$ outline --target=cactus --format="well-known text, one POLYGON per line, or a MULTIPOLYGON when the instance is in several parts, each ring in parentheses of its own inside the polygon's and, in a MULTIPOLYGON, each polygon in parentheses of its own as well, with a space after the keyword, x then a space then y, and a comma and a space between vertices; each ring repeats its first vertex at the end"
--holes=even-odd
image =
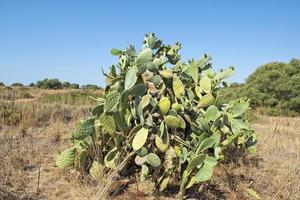
POLYGON ((77 127, 73 134, 72 139, 77 140, 81 140, 86 138, 94 134, 95 129, 94 125, 95 117, 92 117, 80 122, 77 127))
POLYGON ((59 168, 63 169, 71 166, 75 163, 74 162, 76 155, 76 148, 72 147, 72 148, 65 150, 58 155, 56 159, 56 164, 59 168))
POLYGON ((139 130, 136 134, 132 142, 132 147, 134 150, 138 150, 142 148, 146 142, 148 135, 148 129, 144 128, 143 128, 139 130))
POLYGON ((74 147, 62 152, 57 158, 56 162, 58 167, 63 168, 79 165, 96 179, 99 170, 103 171, 108 168, 119 171, 123 170, 119 166, 133 166, 139 171, 140 181, 148 179, 154 180, 160 191, 164 190, 174 178, 180 180, 180 191, 179 198, 183 200, 186 189, 209 180, 213 173, 214 168, 220 160, 226 159, 223 154, 227 147, 247 148, 250 153, 255 151, 256 135, 245 118, 245 114, 249 108, 248 99, 239 99, 223 104, 218 104, 218 94, 224 79, 230 76, 235 72, 233 67, 215 73, 210 62, 211 57, 206 54, 198 60, 193 59, 186 63, 181 61, 179 52, 182 44, 165 45, 152 33, 145 36, 142 48, 139 52, 131 45, 126 50, 112 49, 111 53, 119 59, 118 63, 110 67, 110 71, 104 74, 108 84, 104 90, 104 97, 96 99, 97 105, 92 109, 91 116, 86 120, 79 123, 72 137, 74 147))

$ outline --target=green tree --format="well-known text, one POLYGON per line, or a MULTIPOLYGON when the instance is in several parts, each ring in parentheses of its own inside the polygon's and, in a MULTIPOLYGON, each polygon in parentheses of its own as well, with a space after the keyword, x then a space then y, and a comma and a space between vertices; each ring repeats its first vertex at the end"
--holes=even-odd
POLYGON ((62 84, 64 88, 69 88, 71 84, 68 82, 63 82, 63 84, 62 84))
POLYGON ((73 83, 69 86, 71 89, 79 89, 79 84, 73 83))
POLYGON ((287 114, 295 112, 300 114, 300 60, 296 59, 291 59, 290 63, 278 62, 274 62, 266 64, 256 69, 256 71, 249 76, 244 84, 234 84, 228 88, 224 88, 221 93, 222 101, 235 98, 244 96, 250 98, 252 106, 257 107, 266 107, 272 109, 273 114, 287 114))
POLYGON ((36 86, 43 89, 60 89, 64 86, 63 85, 58 79, 46 79, 38 81, 37 80, 36 86))
POLYGON ((15 82, 17 83, 12 83, 11 86, 21 87, 24 86, 22 83, 15 82))
POLYGON ((95 90, 100 88, 96 85, 94 84, 85 84, 87 85, 82 85, 82 89, 94 89, 95 90))

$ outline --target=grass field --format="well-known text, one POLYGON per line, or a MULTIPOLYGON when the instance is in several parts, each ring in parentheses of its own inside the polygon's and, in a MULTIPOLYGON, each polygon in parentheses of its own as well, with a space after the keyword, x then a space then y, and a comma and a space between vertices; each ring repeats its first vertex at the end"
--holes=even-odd
MULTIPOLYGON (((151 182, 138 183, 134 181, 134 177, 128 178, 119 177, 114 181, 108 177, 104 177, 102 182, 97 184, 88 176, 83 176, 81 172, 71 171, 62 171, 57 168, 54 161, 56 154, 69 143, 70 132, 75 128, 77 122, 88 115, 88 112, 94 103, 90 96, 96 97, 101 95, 101 91, 84 90, 61 90, 55 91, 30 88, 0 88, 0 143, 1 147, 0 158, 0 199, 96 199, 99 195, 99 190, 106 185, 112 184, 108 192, 111 199, 176 199, 177 187, 162 193, 157 192, 151 182)), ((300 199, 300 118, 273 117, 261 116, 254 113, 252 117, 254 130, 260 135, 256 156, 238 157, 230 154, 231 160, 221 163, 214 172, 213 179, 198 188, 193 188, 187 192, 188 197, 195 199, 278 199, 295 200, 300 199)))

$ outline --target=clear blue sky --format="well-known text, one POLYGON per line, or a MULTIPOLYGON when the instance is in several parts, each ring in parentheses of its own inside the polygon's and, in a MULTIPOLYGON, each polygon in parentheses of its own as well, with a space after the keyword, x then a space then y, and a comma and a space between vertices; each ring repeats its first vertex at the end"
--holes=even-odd
POLYGON ((232 65, 236 67, 237 71, 232 81, 241 82, 260 65, 272 61, 289 61, 292 57, 300 58, 300 1, 278 0, 269 1, 265 0, 237 1, 227 0, 199 1, 158 1, 131 1, 51 0, 0 0, 0 80, 6 84, 17 82, 28 84, 44 78, 58 78, 63 81, 75 82, 81 84, 92 83, 104 86, 103 77, 99 66, 106 68, 116 62, 116 57, 110 56, 110 49, 114 47, 124 49, 131 43, 139 48, 146 32, 154 32, 167 43, 181 42, 183 47, 181 53, 184 60, 194 57, 198 58, 206 52, 212 56, 215 69, 219 69, 232 65))

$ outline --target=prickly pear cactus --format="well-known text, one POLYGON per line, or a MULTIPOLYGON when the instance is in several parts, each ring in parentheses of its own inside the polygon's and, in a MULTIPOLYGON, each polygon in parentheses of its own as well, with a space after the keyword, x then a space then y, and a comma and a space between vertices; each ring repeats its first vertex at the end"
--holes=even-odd
MULTIPOLYGON (((223 154, 227 147, 244 148, 251 152, 255 152, 256 136, 245 117, 245 113, 250 108, 247 99, 239 99, 223 104, 218 103, 219 91, 225 78, 229 77, 235 72, 233 67, 218 72, 214 72, 210 63, 211 57, 205 54, 201 59, 181 63, 179 51, 182 45, 178 42, 174 45, 165 45, 152 33, 145 36, 142 48, 138 52, 131 44, 126 50, 112 49, 111 53, 118 57, 119 61, 117 65, 112 65, 108 73, 103 73, 108 84, 105 88, 103 97, 96 99, 98 105, 92 110, 91 117, 80 123, 73 134, 72 141, 77 152, 87 152, 83 163, 80 162, 93 177, 97 168, 110 168, 114 170, 123 170, 118 166, 125 166, 134 165, 140 172, 140 181, 152 178, 160 190, 167 188, 171 180, 180 179, 180 193, 179 198, 183 199, 186 189, 209 180, 213 174, 214 168, 220 160, 225 159, 223 154)), ((71 152, 60 154, 57 158, 57 165, 62 168, 72 165, 75 158, 68 156, 71 152)), ((75 157, 80 155, 74 151, 75 157)))

